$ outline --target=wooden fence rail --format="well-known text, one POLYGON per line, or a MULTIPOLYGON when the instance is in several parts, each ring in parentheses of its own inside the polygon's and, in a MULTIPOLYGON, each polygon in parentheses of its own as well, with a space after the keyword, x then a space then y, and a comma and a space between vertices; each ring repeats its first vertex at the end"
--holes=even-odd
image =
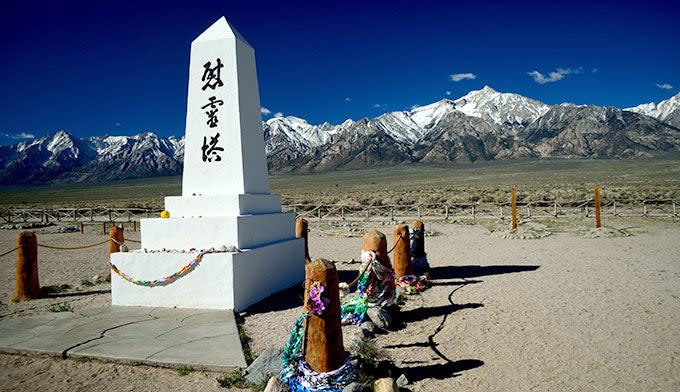
MULTIPOLYGON (((316 220, 400 220, 418 218, 453 220, 476 219, 509 219, 511 210, 510 203, 475 202, 477 203, 457 203, 361 206, 345 204, 287 204, 282 206, 284 211, 292 212, 316 220)), ((15 208, 0 210, 0 223, 33 222, 134 222, 144 218, 157 217, 161 210, 141 208, 117 208, 96 207, 90 208, 23 209, 15 208)), ((676 218, 680 216, 677 209, 678 200, 609 200, 602 203, 602 216, 676 218)), ((517 202, 518 213, 521 218, 552 218, 589 217, 594 215, 594 201, 590 199, 577 201, 551 201, 517 202)))

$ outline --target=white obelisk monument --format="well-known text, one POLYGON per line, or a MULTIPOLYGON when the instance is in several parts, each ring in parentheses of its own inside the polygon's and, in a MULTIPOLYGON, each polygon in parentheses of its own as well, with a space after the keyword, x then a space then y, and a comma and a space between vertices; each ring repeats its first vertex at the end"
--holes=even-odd
POLYGON ((264 144, 254 51, 233 27, 222 17, 193 41, 191 51, 182 192, 181 197, 166 197, 165 204, 171 218, 141 219, 141 251, 112 254, 112 262, 120 273, 112 273, 112 304, 129 305, 240 310, 274 293, 302 281, 304 277, 304 249, 302 240, 294 238, 294 214, 281 212, 280 196, 270 194, 264 144), (196 258, 198 251, 212 249, 190 268, 183 268, 196 258), (224 252, 225 248, 237 247, 240 251, 224 252))

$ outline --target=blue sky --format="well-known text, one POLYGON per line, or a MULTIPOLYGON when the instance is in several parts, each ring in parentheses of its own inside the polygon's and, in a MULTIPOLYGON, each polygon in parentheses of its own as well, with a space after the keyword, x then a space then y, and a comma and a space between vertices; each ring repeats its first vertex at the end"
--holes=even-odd
POLYGON ((54 1, 4 0, 0 17, 0 145, 64 129, 78 136, 103 135, 129 135, 151 130, 162 136, 184 134, 190 42, 223 14, 255 49, 262 106, 268 109, 265 119, 278 113, 302 117, 313 123, 339 123, 348 118, 374 117, 386 111, 405 110, 449 97, 456 98, 487 84, 500 92, 515 92, 550 104, 567 102, 625 107, 664 100, 680 91, 680 22, 680 5, 672 1, 619 2, 577 1, 528 2, 389 1, 162 1, 54 1))

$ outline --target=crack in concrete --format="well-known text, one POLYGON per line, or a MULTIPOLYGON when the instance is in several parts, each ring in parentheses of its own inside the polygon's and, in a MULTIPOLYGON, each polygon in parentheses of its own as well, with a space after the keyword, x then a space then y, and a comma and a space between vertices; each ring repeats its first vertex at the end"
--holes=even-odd
MULTIPOLYGON (((66 359, 68 356, 68 352, 76 348, 91 342, 104 338, 107 332, 116 329, 126 326, 138 323, 150 321, 150 319, 143 320, 138 320, 114 326, 114 327, 107 328, 102 331, 98 337, 91 338, 79 343, 65 349, 61 354, 62 359, 66 359)), ((158 318, 153 318, 156 319, 158 318)))

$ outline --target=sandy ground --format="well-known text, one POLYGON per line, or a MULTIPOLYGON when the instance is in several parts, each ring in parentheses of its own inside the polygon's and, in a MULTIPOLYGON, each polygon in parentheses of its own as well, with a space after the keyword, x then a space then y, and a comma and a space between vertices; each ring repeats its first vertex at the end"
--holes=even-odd
MULTIPOLYGON (((633 236, 589 238, 583 227, 548 227, 554 234, 534 241, 492 237, 485 226, 425 223, 440 234, 426 239, 433 286, 420 296, 411 297, 401 312, 401 324, 393 331, 378 335, 377 343, 409 380, 409 391, 443 391, 464 390, 497 391, 680 391, 680 222, 638 219, 604 222, 611 227, 624 228, 633 236)), ((197 371, 181 377, 176 370, 117 364, 0 354, 0 390, 23 391, 137 390, 141 391, 220 390, 215 379, 221 374, 197 371)), ((14 256, 0 257, 0 317, 17 317, 50 311, 56 304, 67 303, 73 310, 110 304, 109 284, 83 285, 82 281, 106 272, 107 248, 103 246, 79 251, 39 250, 41 286, 69 284, 67 291, 25 303, 9 303, 8 299, 14 289, 14 256)), ((301 290, 294 289, 261 302, 245 313, 245 329, 252 338, 251 347, 255 355, 268 347, 284 345, 293 322, 299 313, 301 290)), ((341 263, 360 256, 361 238, 331 235, 314 222, 310 224, 310 254, 338 261, 342 281, 350 281, 359 265, 341 263)), ((93 227, 84 234, 56 234, 54 228, 36 229, 40 244, 63 246, 88 245, 107 239, 93 227)), ((0 229, 0 253, 14 247, 17 231, 0 229)), ((393 225, 376 222, 354 228, 357 235, 374 228, 390 234, 393 225)), ((125 232, 129 238, 139 239, 139 233, 125 232)), ((348 228, 338 228, 335 232, 346 232, 348 228)))

